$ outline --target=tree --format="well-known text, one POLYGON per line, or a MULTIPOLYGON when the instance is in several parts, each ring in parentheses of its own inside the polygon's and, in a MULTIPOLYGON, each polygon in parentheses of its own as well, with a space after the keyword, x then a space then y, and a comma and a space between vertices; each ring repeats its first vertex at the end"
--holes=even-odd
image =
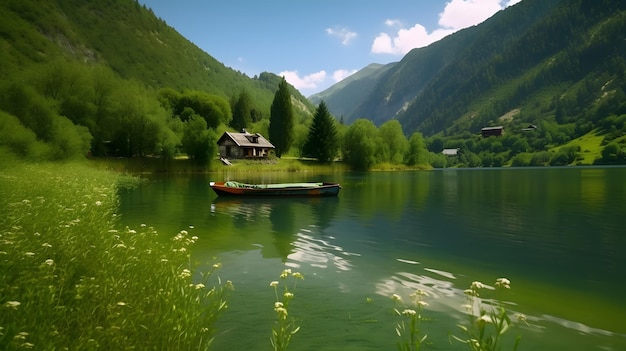
POLYGON ((206 165, 210 160, 211 155, 216 153, 216 146, 214 138, 207 128, 207 124, 204 118, 196 114, 191 116, 189 120, 185 122, 184 133, 181 141, 183 150, 193 162, 199 165, 206 165))
POLYGON ((334 120, 323 101, 321 101, 314 116, 313 121, 309 129, 308 136, 302 150, 303 156, 308 157, 312 157, 322 162, 331 162, 337 154, 339 147, 338 135, 334 120))
POLYGON ((366 170, 376 163, 376 159, 375 155, 377 147, 376 143, 376 139, 378 132, 375 125, 371 121, 364 119, 357 119, 348 129, 344 137, 344 151, 343 149, 344 158, 351 167, 357 170, 366 170))
POLYGON ((252 112, 251 105, 250 97, 248 93, 244 89, 240 94, 233 107, 233 117, 231 121, 230 126, 236 130, 240 131, 246 128, 250 124, 252 119, 251 112, 252 112))
POLYGON ((232 117, 232 113, 229 102, 219 96, 199 91, 189 91, 182 94, 181 95, 174 113, 178 115, 186 108, 191 108, 197 114, 203 117, 207 123, 207 127, 215 129, 217 128, 222 124, 229 124, 232 117))
POLYGON ((275 94, 271 107, 270 114, 269 139, 275 147, 276 156, 280 158, 284 153, 288 151, 292 144, 294 139, 293 133, 294 123, 294 115, 292 107, 291 98, 285 78, 283 77, 279 85, 278 90, 275 94))
POLYGON ((613 164, 622 163, 626 160, 626 153, 621 149, 620 145, 615 142, 611 142, 604 147, 601 152, 602 157, 599 163, 609 164, 613 164))
POLYGON ((411 166, 416 165, 423 165, 428 163, 427 156, 427 150, 425 146, 424 139, 420 132, 414 132, 411 136, 409 140, 409 146, 407 155, 406 160, 407 165, 411 166))
POLYGON ((21 157, 38 157, 47 148, 42 142, 37 140, 35 133, 31 130, 23 125, 18 118, 5 112, 0 110, 0 149, 3 147, 7 147, 11 152, 21 157))
POLYGON ((402 128, 398 120, 393 119, 386 122, 379 127, 379 135, 382 140, 380 145, 382 153, 380 160, 383 161, 388 161, 397 164, 402 163, 409 146, 406 138, 403 133, 402 128))

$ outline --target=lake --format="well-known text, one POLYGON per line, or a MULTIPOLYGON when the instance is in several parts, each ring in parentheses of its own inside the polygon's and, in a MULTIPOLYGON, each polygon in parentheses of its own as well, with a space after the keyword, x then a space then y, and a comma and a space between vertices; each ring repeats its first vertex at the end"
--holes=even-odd
MULTIPOLYGON (((466 350, 466 346, 450 339, 450 334, 463 336, 457 325, 466 321, 464 292, 474 280, 493 286, 496 278, 507 277, 512 287, 503 297, 509 312, 525 314, 528 325, 520 324, 507 331, 508 346, 518 334, 522 336, 520 350, 626 350, 626 253, 626 167, 575 167, 570 168, 452 169, 417 172, 273 173, 221 173, 187 176, 156 176, 140 188, 120 193, 121 222, 133 228, 143 224, 155 227, 165 240, 184 228, 200 238, 191 257, 209 268, 215 257, 222 265, 218 276, 235 284, 228 311, 222 316, 214 345, 217 350, 271 350, 269 339, 274 316, 274 290, 269 286, 286 267, 304 274, 306 280, 298 282, 289 312, 302 327, 293 338, 289 350, 395 350, 397 340, 391 295, 399 294, 406 303, 417 288, 428 292, 422 329, 435 350, 466 350), (208 185, 209 180, 236 180, 248 182, 339 181, 343 187, 337 198, 259 199, 217 198, 208 185)), ((494 292, 486 288, 483 296, 490 297, 494 292)))

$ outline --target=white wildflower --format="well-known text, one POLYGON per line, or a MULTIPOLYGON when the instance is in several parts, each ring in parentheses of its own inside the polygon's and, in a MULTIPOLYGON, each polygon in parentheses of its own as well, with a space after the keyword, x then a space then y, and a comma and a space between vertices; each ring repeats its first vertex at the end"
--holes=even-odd
POLYGON ((414 316, 416 315, 416 311, 412 309, 405 309, 402 313, 402 315, 409 316, 414 316))
POLYGON ((16 309, 22 304, 18 301, 7 301, 4 305, 5 307, 10 308, 16 309))
POLYGON ((473 281, 471 285, 471 289, 477 291, 475 290, 482 289, 485 287, 484 284, 479 281, 473 281))
POLYGON ((292 274, 291 269, 287 269, 283 270, 283 271, 280 276, 281 279, 285 279, 290 275, 292 274))
POLYGON ((495 283, 496 287, 510 289, 510 280, 506 278, 498 278, 495 283))
POLYGON ((189 269, 183 269, 179 276, 182 278, 186 278, 191 276, 191 273, 189 269))

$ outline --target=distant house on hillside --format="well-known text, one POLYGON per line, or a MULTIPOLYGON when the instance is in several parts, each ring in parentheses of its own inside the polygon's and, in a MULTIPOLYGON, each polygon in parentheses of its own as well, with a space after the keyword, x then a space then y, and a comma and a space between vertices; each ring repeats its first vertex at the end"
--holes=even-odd
POLYGON ((459 151, 459 149, 458 148, 455 148, 451 149, 443 149, 442 153, 443 155, 452 157, 453 156, 457 156, 459 151))
POLYGON ((489 137, 492 136, 502 136, 504 131, 504 127, 502 126, 496 126, 494 127, 486 127, 481 129, 481 134, 483 138, 489 137))
POLYGON ((533 131, 537 129, 537 126, 533 124, 529 124, 527 127, 523 128, 522 127, 522 131, 527 132, 529 131, 533 131))
POLYGON ((267 158, 271 150, 276 149, 273 145, 259 133, 250 134, 244 129, 243 133, 226 132, 221 136, 217 142, 220 156, 227 158, 234 158, 238 159, 247 158, 267 158))

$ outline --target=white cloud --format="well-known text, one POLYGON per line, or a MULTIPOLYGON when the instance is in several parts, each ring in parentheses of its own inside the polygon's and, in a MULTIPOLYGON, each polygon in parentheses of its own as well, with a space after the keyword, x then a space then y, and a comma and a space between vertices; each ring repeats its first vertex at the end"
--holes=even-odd
POLYGON ((445 5, 444 12, 440 13, 439 24, 441 27, 448 28, 455 30, 459 30, 482 22, 503 8, 500 4, 502 0, 452 0, 445 5))
POLYGON ((402 27, 402 24, 399 20, 395 19, 388 19, 385 21, 385 25, 389 27, 402 27))
POLYGON ((300 77, 299 72, 297 71, 282 71, 277 75, 285 77, 285 80, 299 90, 308 89, 315 89, 322 83, 326 80, 327 72, 323 70, 318 72, 307 75, 300 77))
POLYGON ((340 81, 357 72, 357 70, 349 70, 341 69, 335 71, 332 76, 335 83, 339 82, 340 81))
POLYGON ((327 28, 326 30, 327 34, 340 38, 343 45, 348 45, 353 39, 357 37, 357 33, 356 32, 352 32, 345 28, 327 28))
MULTIPOLYGON (((407 53, 412 49, 426 46, 443 38, 459 30, 482 22, 504 8, 521 2, 522 0, 508 0, 504 6, 500 4, 505 0, 452 0, 447 2, 443 11, 439 15, 439 28, 436 29, 429 33, 423 25, 416 24, 411 28, 407 29, 403 28, 397 31, 394 35, 384 32, 377 35, 371 47, 371 52, 375 54, 382 54, 403 55, 407 53)), ((401 23, 396 20, 388 19, 384 22, 388 26, 394 26, 401 23)))
POLYGON ((414 48, 426 46, 452 33, 454 31, 447 29, 439 29, 432 32, 428 33, 425 27, 419 24, 417 24, 409 29, 400 29, 393 38, 388 33, 380 33, 374 40, 371 50, 372 53, 403 55, 407 53, 414 48))

